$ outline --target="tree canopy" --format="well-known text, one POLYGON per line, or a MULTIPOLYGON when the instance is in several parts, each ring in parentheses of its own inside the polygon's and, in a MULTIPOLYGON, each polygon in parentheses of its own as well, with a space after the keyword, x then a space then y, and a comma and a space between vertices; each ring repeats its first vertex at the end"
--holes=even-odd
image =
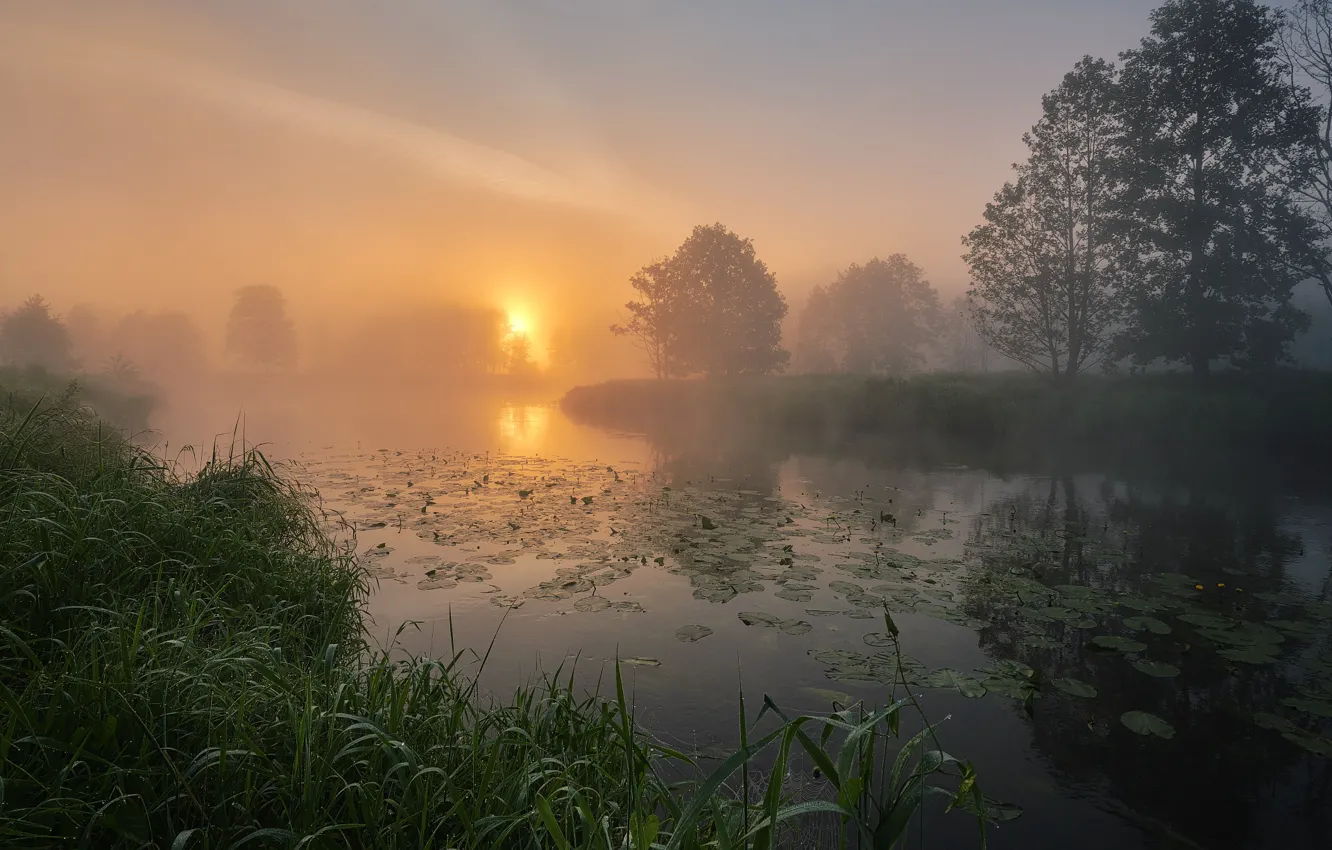
POLYGON ((764 374, 784 369, 790 355, 781 346, 781 325, 788 308, 772 274, 756 254, 752 243, 719 224, 697 227, 672 256, 645 266, 629 280, 639 297, 625 305, 630 317, 625 324, 611 326, 612 333, 631 336, 643 351, 652 371, 660 378, 695 374, 718 375, 764 374))
POLYGON ((268 369, 291 365, 296 357, 296 343, 293 323, 287 314, 285 298, 277 288, 265 285, 252 285, 239 288, 235 294, 235 301, 229 315, 226 334, 226 352, 242 361, 268 369))
POLYGON ((1126 291, 1133 315, 1120 336, 1121 350, 1139 362, 1182 361, 1203 376, 1215 359, 1242 365, 1271 364, 1281 357, 1304 315, 1289 305, 1291 290, 1307 271, 1305 261, 1317 231, 1295 194, 1311 173, 1319 112, 1305 89, 1291 84, 1289 67, 1280 59, 1280 15, 1252 0, 1168 0, 1152 14, 1150 35, 1136 48, 1123 54, 1120 168, 1125 179, 1121 207, 1131 264, 1126 291))
POLYGON ((815 372, 826 371, 897 375, 908 373, 925 362, 925 351, 942 330, 939 297, 921 269, 902 254, 893 254, 886 259, 874 258, 863 265, 853 264, 839 274, 834 282, 816 287, 809 296, 800 319, 797 342, 797 356, 802 369, 815 372))
POLYGON ((19 366, 38 366, 55 371, 65 371, 73 367, 69 334, 64 324, 54 313, 41 295, 33 295, 12 311, 0 314, 0 361, 19 366))
POLYGON ((1085 57, 1042 102, 1042 118, 1022 139, 1029 152, 1026 162, 1015 165, 1016 180, 1005 184, 985 209, 984 222, 963 239, 973 286, 968 295, 977 330, 992 347, 1013 360, 1057 379, 1069 380, 1104 357, 1119 314, 1116 286, 1120 246, 1112 220, 1117 187, 1113 178, 1113 148, 1118 132, 1114 70, 1106 61, 1085 57))

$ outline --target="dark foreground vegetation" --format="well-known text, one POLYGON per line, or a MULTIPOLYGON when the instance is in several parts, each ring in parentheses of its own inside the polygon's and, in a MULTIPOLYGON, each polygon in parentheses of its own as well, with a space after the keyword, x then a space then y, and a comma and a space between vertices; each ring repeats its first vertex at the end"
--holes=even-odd
POLYGON ((930 374, 903 379, 818 375, 722 380, 620 381, 572 389, 561 402, 566 412, 580 421, 602 427, 647 434, 665 441, 704 434, 725 440, 764 441, 784 451, 827 450, 841 444, 864 450, 867 442, 927 457, 932 449, 946 450, 947 460, 1041 466, 1166 461, 1287 462, 1325 468, 1329 462, 1327 422, 1332 421, 1332 374, 1290 371, 1263 375, 1219 374, 1203 384, 1185 375, 1140 375, 1086 379, 1073 387, 1056 387, 1038 376, 1022 373, 980 375, 930 374))
POLYGON ((579 696, 558 676, 498 700, 483 695, 463 668, 474 655, 408 660, 373 652, 363 639, 362 604, 369 587, 350 549, 333 542, 307 493, 277 473, 259 453, 216 454, 195 474, 179 475, 68 401, 44 402, 6 392, 0 425, 0 845, 7 847, 560 847, 768 847, 822 835, 824 846, 892 846, 907 833, 927 797, 940 795, 977 813, 984 804, 970 768, 942 754, 929 728, 899 747, 893 744, 907 699, 874 711, 857 706, 830 716, 784 719, 766 700, 762 713, 740 718, 741 749, 705 776, 687 755, 660 746, 638 729, 617 670, 613 697, 579 696), (826 779, 818 798, 795 799, 784 784, 788 758, 811 759, 826 779), (753 757, 763 758, 764 772, 750 772, 753 757))

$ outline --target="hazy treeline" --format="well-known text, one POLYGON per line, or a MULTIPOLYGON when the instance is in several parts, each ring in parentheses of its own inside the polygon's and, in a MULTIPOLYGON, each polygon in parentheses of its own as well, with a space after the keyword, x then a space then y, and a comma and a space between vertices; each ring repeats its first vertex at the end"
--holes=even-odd
MULTIPOLYGON (((174 383, 210 372, 232 370, 269 373, 303 369, 358 374, 387 370, 417 376, 428 374, 456 377, 462 375, 533 374, 538 370, 533 344, 528 335, 514 330, 499 309, 450 304, 394 308, 364 315, 358 323, 332 330, 308 329, 306 340, 291 315, 284 294, 273 286, 254 285, 238 288, 218 347, 191 316, 179 310, 135 310, 118 314, 76 305, 61 313, 38 293, 15 305, 0 305, 0 364, 21 369, 37 368, 53 374, 98 374, 125 383, 174 383)), ((566 331, 554 334, 548 346, 548 368, 557 371, 594 359, 594 354, 580 351, 581 335, 566 331)))
MULTIPOLYGON (((673 255, 644 267, 630 281, 639 298, 626 304, 630 320, 611 329, 636 339, 657 377, 798 371, 901 375, 927 367, 985 371, 991 363, 1028 368, 1065 382, 1092 368, 1160 367, 1178 363, 1203 376, 1215 365, 1258 370, 1291 360, 1291 343, 1311 326, 1309 314, 1292 300, 1301 281, 1317 281, 1332 305, 1332 101, 1332 2, 1303 0, 1288 15, 1249 0, 1170 0, 1152 13, 1150 34, 1115 63, 1085 56, 1042 101, 1042 117, 1022 139, 1029 154, 984 210, 983 222, 962 239, 972 282, 965 296, 945 307, 923 269, 901 253, 851 264, 808 296, 795 326, 792 357, 780 344, 779 326, 788 311, 774 279, 749 242, 718 225, 697 228, 673 255)), ((1330 340, 1317 337, 1299 353, 1314 364, 1330 340)))

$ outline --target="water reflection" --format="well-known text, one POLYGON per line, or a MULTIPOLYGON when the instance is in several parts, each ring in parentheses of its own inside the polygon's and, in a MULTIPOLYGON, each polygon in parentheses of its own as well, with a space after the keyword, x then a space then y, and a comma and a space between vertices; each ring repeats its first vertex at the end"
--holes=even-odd
MULTIPOLYGON (((495 689, 577 658, 593 681, 617 655, 652 658, 661 664, 629 671, 642 714, 659 733, 700 748, 734 745, 734 698, 741 673, 747 690, 802 709, 824 709, 830 690, 874 702, 884 698, 887 670, 874 642, 882 605, 895 613, 931 716, 943 718, 947 747, 976 760, 990 793, 1025 806, 1028 815, 992 836, 992 846, 1033 848, 1166 846, 1315 847, 1332 826, 1328 760, 1309 751, 1332 730, 1316 712, 1332 695, 1328 546, 1332 499, 1288 492, 1273 478, 1207 481, 1090 473, 1072 464, 1023 475, 835 446, 795 453, 738 435, 692 443, 658 443, 582 429, 546 405, 503 404, 485 408, 482 419, 417 444, 477 447, 457 455, 354 451, 313 464, 326 498, 363 524, 362 542, 386 577, 371 607, 382 636, 407 619, 424 625, 407 637, 414 652, 442 652, 455 637, 461 645, 486 646, 504 620, 486 675, 495 689), (1131 712, 1150 714, 1171 736, 1131 731, 1122 717, 1131 712), (929 680, 941 670, 987 690, 979 699, 929 680), (695 643, 675 638, 683 626, 704 627, 710 635, 695 643)), ((952 826, 930 824, 946 847, 952 826)))

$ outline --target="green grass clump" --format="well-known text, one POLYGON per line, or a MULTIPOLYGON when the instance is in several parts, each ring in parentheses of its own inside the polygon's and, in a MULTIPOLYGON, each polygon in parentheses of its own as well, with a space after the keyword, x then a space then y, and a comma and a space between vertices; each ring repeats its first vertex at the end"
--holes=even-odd
POLYGON ((924 732, 888 758, 903 702, 877 712, 856 708, 826 717, 779 718, 769 705, 759 719, 772 728, 752 743, 742 716, 742 749, 705 778, 670 785, 657 771, 669 759, 698 775, 690 758, 655 743, 637 728, 617 670, 614 699, 575 695, 572 675, 520 689, 503 702, 481 696, 460 652, 452 658, 401 660, 371 651, 364 640, 363 605, 369 586, 350 549, 331 540, 309 494, 282 476, 257 451, 213 455, 196 475, 169 469, 67 401, 40 402, 11 395, 0 411, 0 845, 7 847, 309 848, 544 847, 772 847, 813 814, 835 819, 837 838, 887 846, 902 837, 927 796, 943 792, 980 813, 985 805, 970 769, 925 746, 924 732), (829 799, 794 801, 783 783, 787 761, 802 751, 829 777, 829 799), (764 787, 751 794, 750 765, 761 754, 775 762, 764 787), (941 773, 954 777, 946 793, 930 784, 941 773))

